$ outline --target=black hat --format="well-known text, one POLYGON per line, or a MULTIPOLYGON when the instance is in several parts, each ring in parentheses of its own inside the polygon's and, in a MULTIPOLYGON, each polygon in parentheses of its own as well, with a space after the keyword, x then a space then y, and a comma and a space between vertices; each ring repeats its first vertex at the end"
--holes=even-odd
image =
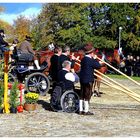
POLYGON ((83 48, 85 49, 85 53, 88 54, 94 52, 92 51, 96 51, 95 50, 92 45, 93 44, 89 43, 83 48))
POLYGON ((0 29, 0 33, 4 33, 4 30, 2 29, 0 29))
POLYGON ((32 38, 30 36, 26 35, 26 40, 31 42, 32 40, 32 38))

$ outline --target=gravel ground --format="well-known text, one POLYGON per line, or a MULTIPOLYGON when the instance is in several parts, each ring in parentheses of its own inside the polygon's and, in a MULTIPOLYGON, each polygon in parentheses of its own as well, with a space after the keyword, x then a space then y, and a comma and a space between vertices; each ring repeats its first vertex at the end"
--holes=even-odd
MULTIPOLYGON (((24 111, 23 113, 11 114, 0 114, 0 126, 1 124, 0 133, 0 137, 46 137, 44 136, 53 137, 130 137, 128 136, 139 137, 140 135, 140 103, 134 100, 125 94, 119 91, 109 87, 102 85, 100 90, 103 92, 102 97, 92 97, 90 104, 90 110, 96 114, 92 116, 85 116, 74 113, 54 112, 50 111, 49 100, 49 94, 44 97, 40 97, 40 99, 36 110, 30 112, 24 111)), ((139 93, 140 87, 132 83, 127 80, 116 80, 125 85, 137 93, 139 93)))

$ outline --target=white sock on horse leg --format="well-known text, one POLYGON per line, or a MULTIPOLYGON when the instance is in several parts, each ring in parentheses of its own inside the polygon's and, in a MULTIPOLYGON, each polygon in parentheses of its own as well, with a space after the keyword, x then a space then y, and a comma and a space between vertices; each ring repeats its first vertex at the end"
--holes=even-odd
POLYGON ((80 100, 79 103, 79 111, 83 111, 83 100, 80 100))

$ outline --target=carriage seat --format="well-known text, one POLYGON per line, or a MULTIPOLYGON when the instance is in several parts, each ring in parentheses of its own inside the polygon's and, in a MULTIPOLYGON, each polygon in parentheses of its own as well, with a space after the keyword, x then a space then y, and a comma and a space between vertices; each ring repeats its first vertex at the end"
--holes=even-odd
POLYGON ((25 54, 23 54, 18 50, 17 49, 15 46, 14 48, 12 56, 12 59, 14 59, 18 65, 29 65, 30 62, 33 62, 33 56, 28 54, 23 53, 25 54))

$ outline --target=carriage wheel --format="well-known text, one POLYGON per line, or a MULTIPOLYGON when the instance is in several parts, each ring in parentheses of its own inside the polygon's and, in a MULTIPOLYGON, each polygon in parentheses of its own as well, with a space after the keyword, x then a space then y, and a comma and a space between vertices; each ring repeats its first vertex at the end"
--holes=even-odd
POLYGON ((27 78, 25 82, 25 86, 27 91, 29 92, 33 92, 40 93, 38 94, 45 96, 48 91, 50 87, 50 82, 48 78, 47 78, 45 74, 37 72, 36 73, 30 74, 27 78))
POLYGON ((79 95, 78 97, 77 93, 73 92, 75 91, 69 90, 65 92, 64 92, 61 98, 61 105, 62 109, 64 112, 73 113, 77 111, 78 111, 79 107, 79 95))
POLYGON ((8 82, 10 83, 14 83, 16 80, 15 76, 10 73, 8 73, 8 82))
MULTIPOLYGON (((8 82, 10 83, 14 83, 16 80, 15 76, 14 76, 10 73, 8 73, 8 82)), ((4 82, 4 75, 1 75, 0 77, 0 81, 4 82)))

